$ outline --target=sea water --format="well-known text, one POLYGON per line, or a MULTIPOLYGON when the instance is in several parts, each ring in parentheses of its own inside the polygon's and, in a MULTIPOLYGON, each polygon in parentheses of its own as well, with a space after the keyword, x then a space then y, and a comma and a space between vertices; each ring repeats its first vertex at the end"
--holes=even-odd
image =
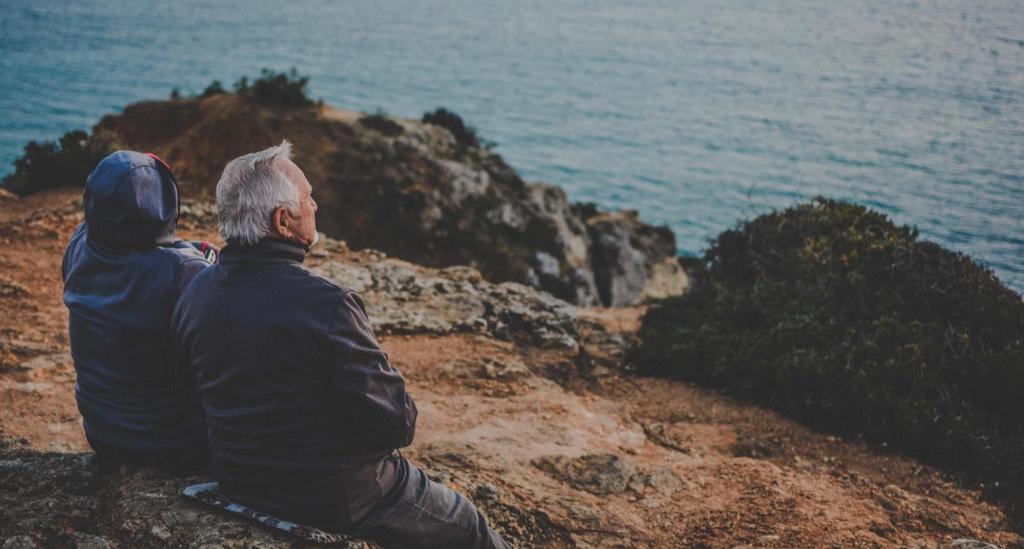
POLYGON ((86 1, 2 0, 0 8, 0 174, 9 173, 26 140, 56 138, 70 129, 91 127, 101 116, 134 101, 166 97, 173 87, 195 94, 216 78, 230 85, 237 77, 293 67, 311 77, 311 94, 337 106, 415 117, 442 105, 464 116, 525 178, 562 185, 574 201, 594 201, 604 208, 634 208, 649 222, 669 225, 676 232, 680 253, 699 253, 715 235, 744 219, 818 195, 854 200, 887 213, 897 222, 918 226, 924 237, 964 252, 994 268, 1000 278, 1018 290, 1024 289, 1024 4, 1019 0, 910 1, 816 0, 517 0, 268 2, 264 0, 86 1))

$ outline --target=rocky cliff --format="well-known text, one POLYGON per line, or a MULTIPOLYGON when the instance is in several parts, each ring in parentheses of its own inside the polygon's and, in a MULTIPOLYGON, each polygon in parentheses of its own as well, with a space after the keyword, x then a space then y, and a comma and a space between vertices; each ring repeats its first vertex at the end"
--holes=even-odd
MULTIPOLYGON (((309 269, 362 292, 375 329, 393 364, 401 370, 420 409, 416 440, 402 452, 436 479, 469 496, 516 547, 895 547, 992 549, 977 539, 1005 548, 1024 547, 1024 539, 1010 527, 1003 509, 984 500, 981 490, 956 482, 937 470, 864 443, 820 434, 758 407, 675 381, 638 378, 623 369, 621 350, 637 328, 641 308, 591 308, 574 306, 517 282, 492 283, 470 267, 427 268, 371 250, 352 251, 342 242, 327 238, 306 258, 309 269)), ((61 304, 60 259, 66 240, 81 218, 80 194, 71 188, 19 197, 0 196, 0 440, 0 548, 69 547, 96 549, 119 547, 292 547, 295 541, 192 504, 177 495, 183 486, 203 480, 130 469, 102 475, 92 464, 74 401, 74 373, 68 352, 66 308, 61 304)), ((216 238, 208 202, 184 206, 181 236, 198 239, 216 238)), ((366 541, 354 540, 349 547, 373 547, 366 541)))
POLYGON ((598 212, 593 206, 570 203, 561 188, 524 181, 497 153, 475 143, 459 142, 451 131, 440 125, 340 110, 320 105, 291 108, 269 106, 235 94, 220 94, 213 97, 137 103, 126 107, 122 114, 106 116, 93 130, 93 145, 104 149, 127 148, 156 152, 173 166, 188 197, 210 196, 225 163, 232 158, 288 139, 295 144, 296 160, 313 183, 320 210, 317 223, 326 234, 347 241, 354 249, 373 248, 419 264, 431 266, 471 265, 490 281, 518 281, 579 305, 631 305, 649 298, 681 293, 688 281, 676 258, 674 235, 667 229, 641 223, 634 212, 598 212))

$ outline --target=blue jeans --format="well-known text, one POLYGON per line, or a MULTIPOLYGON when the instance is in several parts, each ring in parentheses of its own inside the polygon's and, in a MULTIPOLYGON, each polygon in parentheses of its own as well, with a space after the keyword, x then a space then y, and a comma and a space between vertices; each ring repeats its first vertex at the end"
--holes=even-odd
POLYGON ((510 547, 495 531, 488 527, 485 519, 470 501, 444 485, 432 481, 418 468, 403 458, 399 458, 402 470, 399 484, 389 496, 366 515, 353 529, 356 535, 381 542, 386 547, 430 548, 434 547, 478 549, 493 548, 502 549, 510 547))

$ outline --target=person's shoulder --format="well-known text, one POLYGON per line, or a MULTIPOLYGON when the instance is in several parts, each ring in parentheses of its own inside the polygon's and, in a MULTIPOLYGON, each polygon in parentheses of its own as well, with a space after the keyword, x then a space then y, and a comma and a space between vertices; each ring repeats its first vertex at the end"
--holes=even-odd
POLYGON ((289 265, 289 269, 297 277, 301 279, 301 284, 297 285, 299 290, 303 295, 303 300, 308 306, 318 308, 322 307, 334 311, 348 311, 354 307, 361 310, 365 309, 363 300, 357 291, 318 274, 302 265, 289 265))
POLYGON ((300 272, 302 277, 310 289, 320 294, 332 296, 338 300, 346 300, 350 295, 356 292, 352 289, 344 286, 334 281, 313 272, 304 266, 300 265, 294 265, 293 267, 300 272))
POLYGON ((330 327, 353 322, 353 317, 357 315, 356 311, 364 311, 363 303, 354 290, 321 276, 301 265, 287 265, 290 280, 281 288, 290 297, 289 306, 303 311, 302 315, 316 328, 330 331, 330 327))
POLYGON ((157 268, 162 270, 166 269, 172 273, 173 279, 177 281, 175 287, 180 292, 185 290, 195 278, 210 267, 211 263, 199 250, 187 243, 182 244, 179 240, 175 245, 158 247, 149 255, 162 265, 157 268))
POLYGON ((175 259, 183 263, 194 260, 200 260, 210 264, 203 253, 190 243, 185 241, 177 241, 170 245, 156 247, 156 249, 159 253, 175 259))

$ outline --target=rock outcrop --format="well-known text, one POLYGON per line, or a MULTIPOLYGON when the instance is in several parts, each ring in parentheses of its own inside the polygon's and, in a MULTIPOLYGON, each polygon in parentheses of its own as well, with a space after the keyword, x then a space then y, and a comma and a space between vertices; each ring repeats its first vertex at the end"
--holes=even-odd
MULTIPOLYGON (((125 467, 113 472, 104 472, 96 465, 93 453, 54 453, 29 450, 0 436, 0 549, 38 549, 54 547, 69 547, 75 549, 115 549, 123 547, 183 547, 209 549, 283 549, 303 546, 298 540, 227 514, 212 510, 181 496, 182 487, 208 481, 206 477, 183 477, 148 469, 125 467)), ((440 451, 431 453, 429 448, 423 453, 424 467, 434 479, 453 485, 471 496, 475 504, 487 514, 489 522, 523 546, 566 546, 568 536, 542 512, 526 509, 511 495, 486 482, 471 483, 445 465, 445 460, 461 454, 440 451)), ((335 546, 346 549, 371 549, 381 547, 371 541, 353 538, 335 546)))
MULTIPOLYGON (((109 474, 101 474, 90 454, 40 453, 12 447, 8 441, 0 441, 0 516, 0 546, 4 549, 29 549, 49 547, 69 547, 79 549, 113 549, 119 547, 243 547, 282 548, 292 547, 293 543, 256 526, 213 513, 180 497, 180 490, 187 484, 205 481, 200 478, 179 478, 151 470, 126 468, 109 474)), ((352 542, 350 549, 371 547, 363 542, 352 542)))
POLYGON ((643 494, 644 489, 649 487, 662 494, 670 494, 682 488, 682 482, 671 469, 662 468, 649 473, 641 471, 624 459, 614 454, 592 454, 572 458, 563 455, 547 456, 535 460, 535 466, 556 478, 571 485, 575 488, 597 495, 604 495, 632 491, 643 494))
POLYGON ((415 263, 435 267, 471 265, 493 282, 518 281, 579 305, 626 305, 684 290, 687 278, 676 260, 675 237, 668 228, 655 228, 639 221, 634 213, 600 213, 591 205, 573 205, 559 187, 523 181, 497 154, 486 148, 458 143, 448 128, 416 121, 342 111, 326 107, 282 109, 262 105, 237 95, 225 94, 207 98, 137 103, 126 107, 122 114, 106 116, 93 130, 93 145, 109 148, 131 148, 157 152, 175 168, 187 196, 210 195, 225 163, 235 156, 271 145, 286 137, 294 143, 296 159, 314 185, 320 227, 327 235, 347 241, 354 249, 373 248, 415 263))
POLYGON ((476 270, 466 267, 451 267, 439 270, 420 267, 401 260, 385 259, 360 263, 328 261, 315 264, 313 272, 359 292, 363 296, 374 324, 381 333, 417 333, 484 332, 503 339, 513 339, 542 346, 577 347, 579 321, 567 303, 517 283, 490 284, 476 270))
POLYGON ((647 298, 661 298, 683 293, 688 285, 686 276, 679 276, 681 269, 675 255, 674 236, 667 227, 653 227, 640 222, 636 211, 628 210, 614 213, 587 212, 584 217, 588 233, 591 239, 590 255, 601 303, 610 306, 627 306, 647 298))

